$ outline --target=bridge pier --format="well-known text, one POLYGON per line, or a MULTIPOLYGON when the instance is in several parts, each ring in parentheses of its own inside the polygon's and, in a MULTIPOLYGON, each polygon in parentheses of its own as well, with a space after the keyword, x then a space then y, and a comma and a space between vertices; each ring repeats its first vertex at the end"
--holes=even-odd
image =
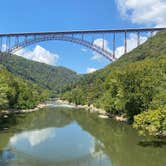
POLYGON ((19 43, 19 36, 16 36, 15 39, 15 44, 14 44, 16 47, 19 43))
POLYGON ((140 44, 140 32, 137 32, 137 46, 141 45, 140 44))
POLYGON ((115 58, 116 54, 116 32, 114 32, 113 37, 113 58, 115 58))
POLYGON ((10 43, 10 36, 7 36, 6 43, 6 52, 9 53, 10 43))
POLYGON ((103 32, 103 39, 102 48, 104 51, 105 47, 105 36, 103 32))
POLYGON ((2 46, 3 40, 2 42, 3 38, 0 38, 0 52, 2 52, 2 46))
POLYGON ((127 31, 124 32, 125 37, 124 42, 124 54, 128 53, 127 52, 127 31))

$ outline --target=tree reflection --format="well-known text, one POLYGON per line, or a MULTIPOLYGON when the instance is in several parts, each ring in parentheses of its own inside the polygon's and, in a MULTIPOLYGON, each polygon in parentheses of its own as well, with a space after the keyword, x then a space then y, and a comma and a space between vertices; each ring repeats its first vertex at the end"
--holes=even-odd
MULTIPOLYGON (((60 108, 53 108, 51 109, 45 109, 29 114, 20 114, 16 119, 15 125, 11 126, 8 131, 0 134, 0 150, 2 151, 4 147, 8 144, 10 137, 14 134, 19 133, 22 131, 41 130, 45 128, 50 128, 52 127, 61 128, 70 124, 75 121, 77 122, 80 127, 94 137, 93 143, 88 155, 82 158, 78 159, 78 162, 83 163, 83 160, 89 162, 91 157, 96 157, 98 162, 105 156, 109 156, 109 161, 115 166, 161 166, 165 165, 166 161, 165 154, 166 154, 166 150, 163 146, 165 145, 153 147, 149 145, 149 141, 154 142, 152 138, 146 137, 148 138, 141 137, 137 135, 136 131, 129 126, 125 124, 121 124, 109 119, 108 120, 100 119, 96 114, 91 114, 84 110, 76 110, 60 108), (145 140, 146 138, 148 142, 145 140)), ((68 165, 72 164, 76 161, 67 161, 68 165)), ((58 163, 65 166, 65 161, 63 164, 58 163)), ((108 166, 108 162, 104 165, 108 166)), ((77 135, 74 136, 77 137, 77 135)))

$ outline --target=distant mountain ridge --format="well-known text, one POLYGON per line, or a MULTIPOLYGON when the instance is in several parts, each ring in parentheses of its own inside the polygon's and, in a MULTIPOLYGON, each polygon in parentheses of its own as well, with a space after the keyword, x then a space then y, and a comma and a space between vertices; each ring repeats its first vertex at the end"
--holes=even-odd
POLYGON ((79 80, 80 76, 75 72, 64 67, 60 67, 52 66, 46 64, 33 61, 32 61, 16 55, 12 55, 3 53, 0 54, 0 59, 1 59, 0 63, 7 68, 7 70, 17 76, 21 76, 22 78, 30 81, 39 85, 39 86, 55 92, 55 93, 59 93, 65 86, 74 84, 75 83, 79 80))

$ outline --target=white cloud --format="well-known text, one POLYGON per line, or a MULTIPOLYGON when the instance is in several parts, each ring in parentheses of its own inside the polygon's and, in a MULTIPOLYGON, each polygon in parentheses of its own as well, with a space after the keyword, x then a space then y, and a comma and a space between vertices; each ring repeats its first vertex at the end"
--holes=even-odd
MULTIPOLYGON (((117 5, 121 15, 123 18, 128 19, 132 21, 132 23, 143 24, 144 24, 157 27, 166 27, 166 0, 116 0, 117 5)), ((129 52, 133 49, 137 47, 137 35, 132 33, 128 38, 127 41, 127 52, 129 52)), ((124 45, 117 47, 115 52, 116 56, 116 58, 118 58, 124 54, 124 45)), ((93 60, 99 60, 103 59, 103 56, 96 53, 93 53, 92 61, 93 60)), ((94 45, 95 44, 99 46, 102 47, 103 43, 103 39, 99 38, 94 41, 94 45)), ((105 39, 104 44, 105 42, 104 46, 106 50, 112 53, 113 51, 109 48, 108 43, 105 39)), ((141 44, 147 40, 147 37, 145 36, 140 36, 140 42, 141 44)))
POLYGON ((48 128, 46 129, 38 130, 26 132, 20 133, 22 134, 17 134, 10 138, 9 144, 13 146, 15 146, 21 142, 24 141, 28 142, 30 146, 35 146, 42 143, 43 142, 50 138, 54 138, 56 136, 55 131, 55 129, 53 128, 48 128))
POLYGON ((83 52, 87 52, 87 49, 83 48, 80 50, 83 52))
MULTIPOLYGON (((95 39, 93 43, 93 44, 98 46, 102 48, 103 48, 103 42, 104 44, 104 49, 110 52, 112 52, 108 45, 109 45, 108 41, 106 40, 101 39, 103 38, 97 38, 99 39, 95 39)), ((105 59, 102 55, 97 53, 94 51, 93 54, 92 58, 90 59, 100 61, 104 59, 105 59)))
MULTIPOLYGON (((137 41, 138 39, 137 34, 133 33, 131 33, 128 38, 127 41, 127 52, 129 52, 135 48, 137 47, 137 41)), ((120 58, 124 53, 124 45, 122 46, 120 46, 116 48, 115 53, 116 58, 120 58)), ((93 55, 91 59, 94 60, 100 61, 106 58, 103 57, 103 56, 95 52, 93 52, 93 55)), ((105 50, 109 51, 110 53, 114 53, 113 52, 109 47, 108 41, 106 40, 104 40, 104 44, 105 42, 104 46, 105 50)), ((99 45, 97 46, 102 47, 103 43, 103 39, 99 39, 101 38, 97 39, 94 42, 94 44, 99 45)), ((140 36, 140 44, 144 43, 148 38, 145 36, 140 36)))
POLYGON ((132 21, 132 23, 140 24, 144 24, 153 26, 158 27, 165 27, 166 25, 166 0, 116 0, 117 5, 122 17, 128 19, 132 21))
MULTIPOLYGON (((117 4, 119 10, 122 17, 129 20, 133 23, 138 24, 143 24, 148 26, 159 27, 166 27, 166 0, 115 0, 117 4)), ((127 49, 127 53, 128 52, 137 47, 137 35, 135 34, 130 34, 129 38, 127 40, 128 45, 127 49)), ((124 54, 124 46, 120 46, 116 48, 116 58, 118 58, 124 54)), ((93 52, 92 60, 96 60, 100 61, 104 59, 102 55, 96 54, 98 53, 93 52)), ((99 38, 94 41, 94 45, 95 44, 101 47, 103 46, 103 39, 99 38)), ((106 50, 112 53, 112 51, 109 47, 108 45, 108 41, 104 40, 104 46, 106 50)), ((146 42, 147 38, 148 37, 144 36, 140 36, 140 43, 146 42)))
POLYGON ((6 44, 2 44, 2 46, 1 51, 4 52, 6 51, 7 47, 7 45, 6 44))
POLYGON ((16 54, 23 57, 31 60, 36 61, 43 63, 45 63, 51 65, 56 65, 59 58, 59 55, 54 53, 52 53, 44 48, 38 45, 32 50, 32 51, 24 49, 21 50, 16 52, 15 54, 16 54))
POLYGON ((96 71, 98 69, 94 68, 89 68, 91 67, 87 68, 87 73, 92 73, 96 71))
MULTIPOLYGON (((138 37, 137 39, 137 34, 132 33, 128 36, 130 37, 127 39, 127 52, 129 52, 135 48, 137 47, 137 41, 138 37)), ((117 47, 115 52, 116 56, 116 58, 117 58, 121 57, 124 53, 124 46, 120 46, 118 47, 117 47)), ((145 36, 140 36, 140 44, 144 43, 148 38, 145 36)))
POLYGON ((99 141, 94 138, 93 137, 92 141, 89 151, 91 155, 95 158, 97 158, 101 156, 102 155, 104 157, 106 157, 102 149, 106 148, 105 147, 103 143, 99 141))

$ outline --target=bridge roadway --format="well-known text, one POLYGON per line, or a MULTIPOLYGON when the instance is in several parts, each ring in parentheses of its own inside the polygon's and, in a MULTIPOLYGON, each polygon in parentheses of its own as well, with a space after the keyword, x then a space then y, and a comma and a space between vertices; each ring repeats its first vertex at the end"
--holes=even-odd
POLYGON ((10 37, 23 36, 28 35, 26 36, 37 35, 49 35, 53 34, 57 35, 68 34, 88 34, 105 33, 114 33, 131 32, 149 32, 160 31, 166 29, 166 28, 130 28, 126 29, 114 29, 108 30, 110 29, 90 30, 77 30, 67 31, 63 31, 55 32, 57 31, 43 32, 27 32, 15 33, 11 33, 1 34, 0 32, 0 37, 5 37, 9 36, 10 37))
POLYGON ((116 46, 117 34, 120 33, 124 34, 124 54, 127 53, 128 48, 127 45, 127 35, 130 33, 136 33, 137 35, 137 45, 138 47, 141 43, 140 38, 141 37, 141 33, 146 33, 150 34, 150 37, 153 36, 153 33, 156 32, 166 29, 166 28, 131 28, 127 29, 116 29, 88 30, 84 30, 66 31, 62 31, 56 32, 52 31, 48 32, 30 32, 12 33, 0 34, 0 52, 16 53, 19 50, 27 46, 40 42, 51 40, 59 40, 71 42, 82 45, 95 51, 99 54, 103 55, 106 58, 111 61, 115 61, 116 59, 116 46), (105 46, 105 41, 106 43, 105 36, 109 34, 109 35, 112 35, 112 52, 109 52, 105 46), (97 35, 96 34, 101 36, 102 42, 102 46, 99 46, 94 43, 94 35, 97 35), (88 36, 92 37, 93 40, 89 41, 89 40, 84 38, 88 36), (5 50, 2 49, 5 44, 5 50))

